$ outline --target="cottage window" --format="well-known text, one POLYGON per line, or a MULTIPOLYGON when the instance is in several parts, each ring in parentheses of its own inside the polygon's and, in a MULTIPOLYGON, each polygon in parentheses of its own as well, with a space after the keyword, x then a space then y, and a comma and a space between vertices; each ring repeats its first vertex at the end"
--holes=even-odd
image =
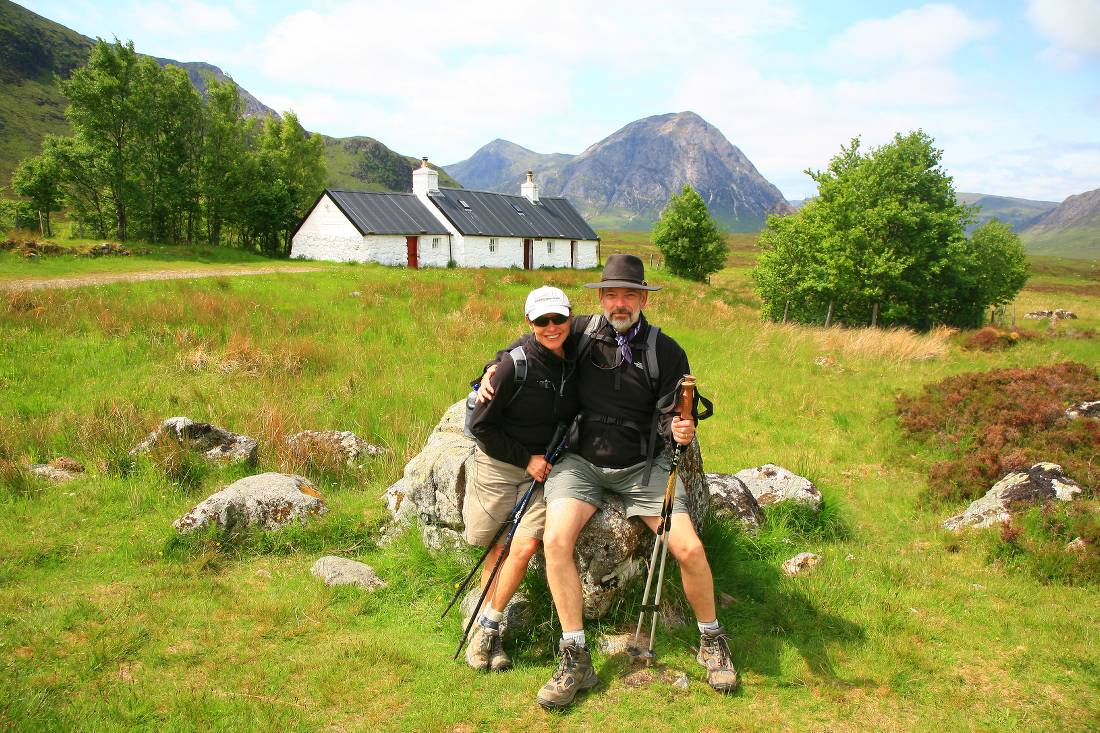
POLYGON ((547 253, 552 255, 553 251, 553 241, 551 240, 547 240, 547 253))
POLYGON ((433 237, 432 242, 432 249, 438 249, 440 242, 440 238, 438 237, 433 237))
POLYGON ((497 238, 489 238, 489 253, 496 253, 497 243, 497 238))

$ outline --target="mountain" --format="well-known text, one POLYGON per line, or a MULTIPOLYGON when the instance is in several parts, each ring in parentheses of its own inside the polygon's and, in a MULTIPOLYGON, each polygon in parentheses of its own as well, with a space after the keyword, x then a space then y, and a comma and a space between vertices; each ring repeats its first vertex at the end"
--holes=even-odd
POLYGON ((1020 233, 1028 252, 1032 254, 1053 255, 1081 259, 1100 259, 1100 188, 1069 197, 1055 208, 1035 220, 1020 233))
MULTIPOLYGON (((66 78, 77 68, 85 64, 96 41, 6 0, 0 0, 0 187, 8 184, 12 170, 20 160, 37 152, 46 134, 69 135, 70 127, 64 113, 67 103, 56 84, 55 77, 66 78)), ((153 57, 162 66, 172 64, 184 69, 200 93, 205 92, 204 72, 222 81, 230 78, 217 67, 203 62, 183 62, 153 57)), ((238 85, 247 116, 278 116, 275 111, 259 102, 255 97, 238 85)))
MULTIPOLYGON (((325 185, 334 188, 347 188, 356 190, 399 191, 412 192, 412 170, 420 165, 420 159, 398 154, 380 142, 370 137, 359 136, 344 138, 334 138, 322 135, 324 143, 328 177, 325 185)), ((439 184, 448 187, 462 187, 459 183, 437 166, 433 167, 440 171, 439 184)))
POLYGON ((1057 207, 1058 202, 1040 201, 975 193, 957 192, 957 200, 961 203, 978 207, 975 224, 970 227, 970 232, 993 217, 1009 225, 1014 231, 1020 232, 1036 219, 1057 207))
POLYGON ((559 153, 549 154, 540 154, 503 139, 496 139, 479 149, 469 159, 442 167, 448 174, 470 189, 510 193, 518 192, 528 170, 543 172, 569 161, 573 156, 559 153))
POLYGON ((542 194, 567 196, 593 226, 620 229, 644 229, 652 225, 672 195, 690 184, 704 198, 712 215, 726 228, 735 231, 754 231, 761 228, 768 213, 788 213, 793 210, 776 187, 762 177, 745 155, 712 126, 692 111, 647 117, 629 124, 576 156, 542 155, 500 139, 482 148, 468 160, 444 168, 467 187, 509 192, 518 190, 525 170, 533 169, 542 194))

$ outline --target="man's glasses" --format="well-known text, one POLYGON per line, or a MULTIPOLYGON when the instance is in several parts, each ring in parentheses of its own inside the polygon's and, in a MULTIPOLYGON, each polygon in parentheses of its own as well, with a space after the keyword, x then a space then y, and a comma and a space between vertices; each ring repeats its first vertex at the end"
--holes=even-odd
POLYGON ((531 320, 532 324, 538 327, 545 327, 550 324, 559 325, 565 324, 569 319, 569 317, 561 314, 549 314, 531 320))

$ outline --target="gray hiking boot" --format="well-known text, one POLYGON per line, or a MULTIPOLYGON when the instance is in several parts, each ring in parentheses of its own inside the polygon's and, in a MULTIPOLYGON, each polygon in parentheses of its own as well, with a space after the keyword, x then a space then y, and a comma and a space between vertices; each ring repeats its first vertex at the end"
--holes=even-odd
POLYGON ((479 623, 475 622, 472 627, 471 636, 465 654, 467 664, 474 669, 487 670, 491 669, 494 643, 494 639, 499 640, 499 632, 486 628, 479 623))
POLYGON ((707 669, 707 680, 709 685, 718 692, 725 693, 733 692, 739 685, 740 681, 738 673, 733 665, 724 629, 720 627, 716 632, 704 632, 701 636, 700 647, 696 660, 707 669))
POLYGON ((548 709, 560 709, 570 705, 579 691, 591 688, 599 682, 594 670, 589 650, 584 646, 573 643, 567 643, 563 640, 559 643, 560 658, 558 666, 553 676, 540 690, 537 695, 537 703, 548 709))
POLYGON ((490 654, 490 669, 493 671, 502 671, 511 667, 511 660, 503 649, 502 642, 502 636, 500 632, 494 632, 492 635, 492 642, 490 654))

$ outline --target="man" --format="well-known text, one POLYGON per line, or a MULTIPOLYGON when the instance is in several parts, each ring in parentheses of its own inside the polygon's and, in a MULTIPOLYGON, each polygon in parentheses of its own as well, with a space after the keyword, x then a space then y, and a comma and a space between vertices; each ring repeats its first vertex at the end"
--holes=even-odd
MULTIPOLYGON (((543 541, 548 582, 563 631, 558 669, 537 695, 538 704, 553 709, 569 706, 578 692, 598 683, 583 629, 583 591, 573 555, 578 535, 591 516, 604 505, 606 492, 615 492, 623 501, 628 517, 635 516, 656 532, 671 461, 664 449, 671 439, 685 446, 695 437, 695 421, 659 411, 658 402, 675 403, 673 395, 681 378, 690 372, 686 354, 676 342, 662 332, 650 339, 651 327, 642 313, 650 292, 660 289, 645 282, 643 261, 633 255, 612 255, 607 262, 600 282, 584 286, 598 289, 603 316, 574 316, 573 338, 587 331, 592 339, 579 347, 577 370, 583 419, 578 444, 554 466, 545 487, 547 514, 543 541), (657 384, 652 383, 646 364, 655 361, 646 351, 650 342, 656 350, 657 384), (601 319, 590 325, 588 318, 601 319)), ((696 616, 701 638, 697 659, 707 670, 708 683, 719 692, 732 692, 739 682, 722 628, 717 621, 712 573, 701 542, 687 512, 683 483, 678 479, 668 548, 680 565, 685 594, 696 616)))

